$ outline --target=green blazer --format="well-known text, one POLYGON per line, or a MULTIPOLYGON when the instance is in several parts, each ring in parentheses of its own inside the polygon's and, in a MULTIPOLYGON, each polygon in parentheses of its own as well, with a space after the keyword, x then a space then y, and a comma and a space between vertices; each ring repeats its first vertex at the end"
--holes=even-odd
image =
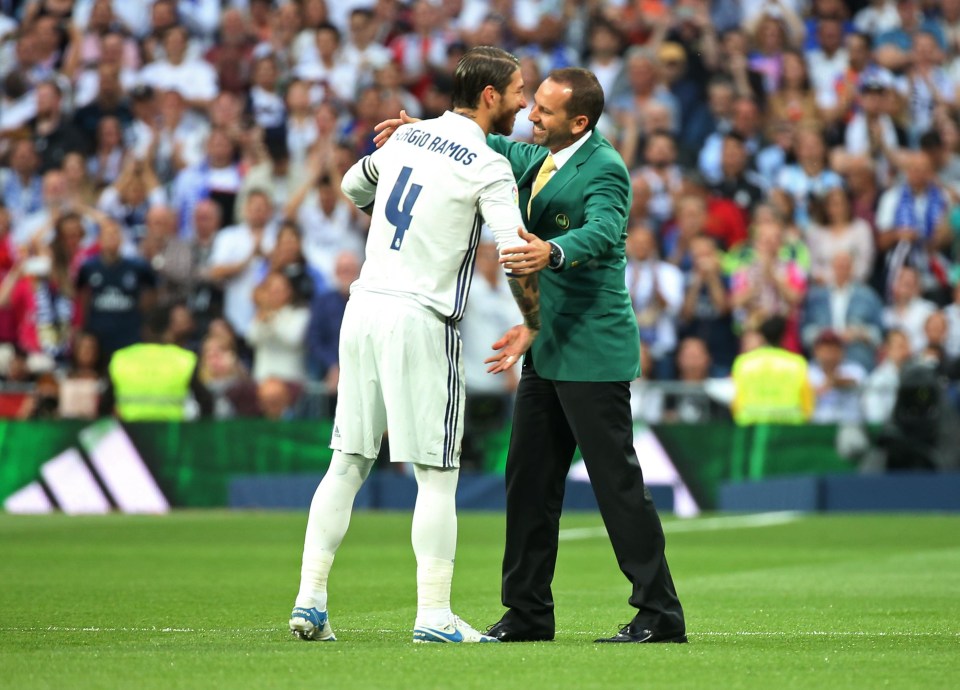
POLYGON ((497 135, 488 136, 488 145, 508 159, 518 182, 519 205, 527 229, 541 239, 555 242, 564 252, 565 262, 560 271, 546 269, 540 272, 542 330, 532 349, 537 373, 545 379, 565 381, 631 381, 639 375, 640 346, 636 319, 625 283, 625 250, 626 228, 632 196, 629 175, 622 158, 604 137, 595 130, 567 163, 550 179, 533 201, 529 218, 526 212, 532 184, 549 150, 538 145, 514 142, 497 135))

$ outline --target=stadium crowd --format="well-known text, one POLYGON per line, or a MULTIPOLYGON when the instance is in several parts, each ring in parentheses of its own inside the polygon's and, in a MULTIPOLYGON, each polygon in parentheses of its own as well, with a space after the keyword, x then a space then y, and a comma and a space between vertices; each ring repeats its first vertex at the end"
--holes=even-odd
MULTIPOLYGON (((810 357, 818 421, 885 420, 901 366, 914 358, 931 361, 945 378, 960 379, 960 0, 46 0, 0 0, 0 342, 6 344, 0 365, 6 382, 35 381, 48 398, 72 381, 72 397, 83 399, 115 350, 150 337, 197 351, 200 377, 216 399, 216 415, 285 414, 306 380, 336 392, 338 327, 351 284, 362 266, 366 220, 340 193, 340 175, 372 149, 373 125, 404 110, 416 117, 433 117, 448 109, 452 68, 469 45, 499 45, 520 56, 529 107, 538 83, 553 68, 584 65, 599 77, 608 104, 599 128, 626 160, 633 182, 626 279, 636 313, 647 380, 698 383, 729 374, 735 355, 756 345, 756 326, 774 314, 788 319, 787 348, 810 357)), ((470 392, 506 396, 516 381, 485 376, 481 358, 505 327, 518 319, 490 243, 478 253, 478 268, 462 329, 470 392)), ((41 394, 20 415, 53 413, 41 394)), ((528 140, 532 130, 523 111, 513 137, 528 140)))

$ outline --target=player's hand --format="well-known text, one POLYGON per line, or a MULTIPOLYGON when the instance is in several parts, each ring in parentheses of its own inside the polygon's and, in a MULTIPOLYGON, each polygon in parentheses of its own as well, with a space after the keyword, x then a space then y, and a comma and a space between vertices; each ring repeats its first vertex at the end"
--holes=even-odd
POLYGON ((515 275, 529 275, 548 267, 551 247, 549 243, 540 239, 535 235, 520 227, 517 234, 528 244, 505 249, 501 254, 499 261, 509 272, 515 275))
POLYGON ((532 331, 526 326, 521 324, 511 328, 496 342, 492 345, 493 349, 498 353, 486 359, 484 363, 491 365, 487 371, 494 374, 500 373, 508 370, 519 361, 522 355, 529 349, 537 335, 537 331, 532 331))
POLYGON ((375 125, 374 130, 377 133, 373 140, 376 147, 379 148, 384 144, 398 127, 404 124, 408 124, 421 121, 419 118, 414 118, 408 115, 405 110, 400 110, 400 118, 394 118, 385 120, 375 125))

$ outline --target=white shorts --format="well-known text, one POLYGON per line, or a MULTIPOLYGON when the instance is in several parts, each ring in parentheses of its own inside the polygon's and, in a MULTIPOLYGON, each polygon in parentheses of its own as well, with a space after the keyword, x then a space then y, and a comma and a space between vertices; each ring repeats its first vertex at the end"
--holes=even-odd
POLYGON ((342 324, 339 349, 340 371, 334 429, 330 448, 372 459, 378 455, 383 434, 389 428, 390 457, 393 462, 409 462, 438 467, 459 467, 465 397, 461 342, 457 327, 410 300, 356 290, 348 300, 342 324))

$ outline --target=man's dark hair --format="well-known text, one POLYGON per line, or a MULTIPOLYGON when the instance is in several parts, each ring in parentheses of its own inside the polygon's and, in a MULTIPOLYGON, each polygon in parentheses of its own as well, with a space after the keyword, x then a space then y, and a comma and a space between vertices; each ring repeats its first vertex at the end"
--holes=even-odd
POLYGON ((919 147, 922 151, 929 152, 935 152, 943 147, 943 140, 940 134, 937 130, 930 130, 921 135, 919 142, 919 147))
POLYGON ((328 31, 333 33, 335 37, 338 44, 341 43, 342 36, 340 31, 338 27, 334 24, 330 22, 321 22, 315 29, 316 32, 324 31, 328 31))
POLYGON ((481 95, 486 86, 492 86, 502 95, 511 82, 515 71, 519 69, 519 60, 512 54, 499 48, 488 46, 478 46, 467 51, 460 60, 454 72, 451 100, 453 108, 477 108, 481 95))
POLYGON ((588 118, 587 133, 595 128, 604 108, 604 96, 602 88, 594 74, 585 68, 570 68, 554 69, 547 77, 556 83, 571 87, 571 93, 565 107, 566 114, 570 119, 582 115, 588 118))
POLYGON ((874 40, 871 34, 866 32, 858 31, 852 31, 846 36, 858 38, 858 39, 863 41, 867 50, 872 51, 874 44, 874 40))
POLYGON ((786 320, 781 316, 772 316, 762 322, 759 328, 759 332, 767 344, 776 347, 780 346, 786 331, 786 320))

